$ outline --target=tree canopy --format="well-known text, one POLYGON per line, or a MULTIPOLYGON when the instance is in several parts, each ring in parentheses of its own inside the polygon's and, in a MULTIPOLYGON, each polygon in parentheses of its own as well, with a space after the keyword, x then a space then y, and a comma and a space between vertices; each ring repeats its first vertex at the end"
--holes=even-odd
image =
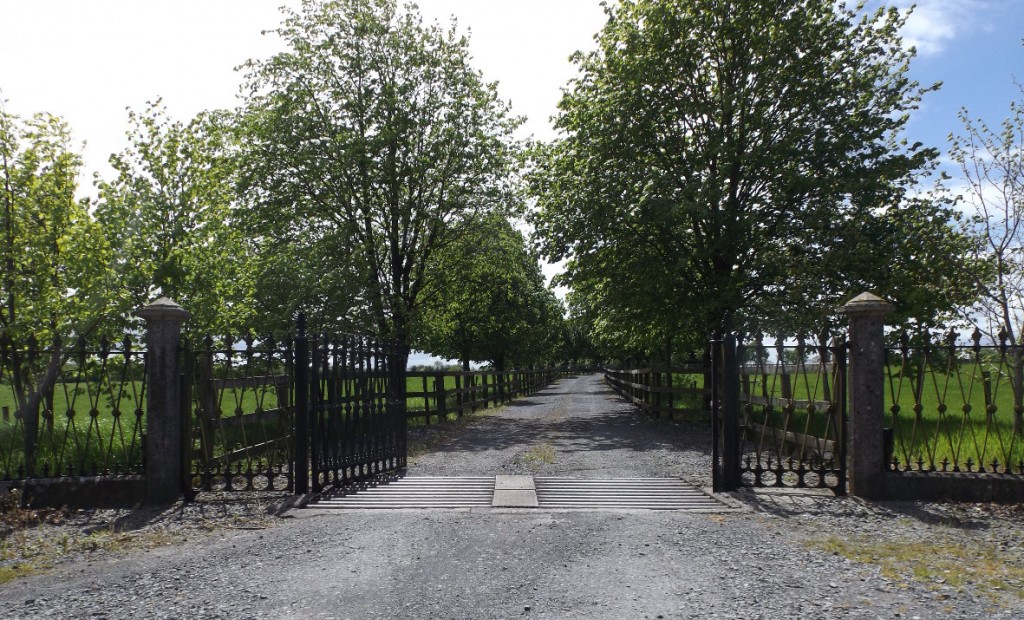
POLYGON ((237 154, 230 116, 222 112, 204 112, 187 123, 171 119, 160 100, 150 103, 144 112, 129 111, 128 148, 109 159, 117 175, 110 181, 97 181, 100 196, 95 214, 112 246, 119 248, 113 265, 118 275, 119 305, 117 314, 124 322, 159 293, 175 300, 193 314, 188 326, 195 333, 240 331, 250 327, 252 286, 244 234, 231 212, 235 202, 235 177, 237 154))
POLYGON ((536 256, 530 251, 523 235, 500 213, 494 213, 478 221, 461 239, 433 255, 428 271, 434 293, 425 302, 419 341, 421 347, 437 355, 462 361, 464 369, 468 370, 470 360, 487 361, 500 370, 539 363, 555 352, 562 323, 562 305, 546 286, 536 256))
POLYGON ((80 155, 72 149, 69 128, 61 118, 48 114, 38 114, 29 119, 22 119, 8 112, 0 105, 0 253, 3 272, 0 283, 3 310, 0 314, 0 335, 21 344, 30 335, 34 335, 41 345, 48 345, 53 337, 79 336, 91 332, 108 307, 108 287, 112 282, 108 268, 110 251, 97 225, 89 215, 88 201, 76 197, 81 161, 80 155))
POLYGON ((983 119, 973 119, 965 108, 959 114, 964 133, 951 135, 950 157, 960 167, 966 186, 962 198, 973 216, 972 225, 978 255, 989 267, 989 278, 978 281, 983 293, 974 309, 984 330, 995 340, 1002 331, 1011 343, 1019 343, 1024 329, 1024 86, 1018 84, 1022 97, 1010 102, 1009 115, 997 125, 991 125, 983 119))
POLYGON ((424 24, 414 4, 399 8, 394 0, 304 1, 300 12, 289 12, 278 31, 289 50, 266 60, 248 64, 245 130, 247 151, 242 184, 255 239, 264 252, 293 252, 317 257, 321 277, 296 280, 311 287, 302 297, 309 299, 329 298, 344 290, 350 308, 321 307, 320 325, 356 324, 410 345, 414 326, 430 281, 425 275, 434 253, 453 243, 482 215, 514 203, 517 145, 510 135, 519 122, 470 62, 467 38, 453 25, 424 24))
MULTIPOLYGON (((934 274, 899 247, 909 231, 901 226, 924 214, 939 234, 929 236, 933 256, 962 253, 945 221, 949 212, 910 198, 910 193, 933 168, 937 150, 907 144, 901 133, 911 113, 928 89, 906 77, 913 51, 904 49, 898 33, 905 19, 896 9, 848 10, 829 0, 625 0, 607 8, 608 22, 596 38, 598 49, 575 57, 580 73, 563 94, 556 125, 562 136, 540 154, 530 181, 539 203, 533 218, 545 257, 568 260, 565 281, 596 320, 597 329, 624 349, 659 350, 682 329, 702 340, 712 329, 784 326, 794 317, 817 323, 858 286, 912 300, 903 287, 927 283, 934 274), (869 229, 884 236, 859 244, 862 251, 905 257, 892 269, 913 266, 916 271, 899 278, 878 278, 878 265, 843 244, 869 229), (828 279, 811 278, 825 270, 834 275, 828 279)), ((932 303, 920 311, 941 311, 932 303)))

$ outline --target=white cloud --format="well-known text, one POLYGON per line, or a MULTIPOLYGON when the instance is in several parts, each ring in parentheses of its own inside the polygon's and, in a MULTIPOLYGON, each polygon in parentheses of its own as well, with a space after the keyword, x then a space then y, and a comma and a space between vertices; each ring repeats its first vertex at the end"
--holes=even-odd
POLYGON ((954 38, 973 25, 976 17, 984 11, 985 0, 918 0, 914 2, 907 0, 901 0, 895 4, 902 10, 908 10, 912 5, 916 5, 902 31, 905 45, 915 47, 920 55, 935 55, 943 52, 947 44, 954 38))

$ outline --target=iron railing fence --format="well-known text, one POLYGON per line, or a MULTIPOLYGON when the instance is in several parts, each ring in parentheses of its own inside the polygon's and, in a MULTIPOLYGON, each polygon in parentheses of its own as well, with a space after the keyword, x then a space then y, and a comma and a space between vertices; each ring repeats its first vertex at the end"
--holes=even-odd
POLYGON ((129 333, 116 343, 104 337, 95 342, 80 337, 71 345, 57 339, 44 347, 32 336, 20 344, 2 333, 0 341, 0 476, 6 481, 77 476, 115 476, 142 473, 144 465, 146 354, 129 333))
POLYGON ((184 352, 185 396, 182 400, 189 407, 186 452, 189 464, 189 485, 193 491, 286 491, 293 487, 292 468, 294 417, 294 342, 290 339, 239 337, 228 336, 219 338, 208 337, 197 347, 191 348, 186 344, 184 352))
POLYGON ((736 355, 739 396, 739 468, 741 485, 749 486, 828 488, 837 494, 845 494, 846 344, 842 339, 824 335, 811 339, 803 335, 791 340, 780 337, 768 346, 762 333, 747 341, 737 339, 736 355))
POLYGON ((742 334, 713 340, 711 365, 694 364, 666 369, 605 370, 605 379, 617 393, 653 415, 709 414, 715 435, 714 454, 716 487, 728 491, 738 486, 827 488, 838 494, 846 493, 845 430, 846 394, 845 390, 846 346, 844 340, 825 335, 812 339, 802 335, 792 339, 780 337, 768 345, 762 333, 745 340, 742 334))
POLYGON ((984 346, 980 332, 974 331, 969 345, 959 344, 957 333, 952 331, 938 336, 912 338, 905 334, 896 339, 899 344, 887 350, 885 393, 888 419, 887 453, 892 471, 953 472, 981 475, 1024 475, 1024 347, 1006 343, 984 346))

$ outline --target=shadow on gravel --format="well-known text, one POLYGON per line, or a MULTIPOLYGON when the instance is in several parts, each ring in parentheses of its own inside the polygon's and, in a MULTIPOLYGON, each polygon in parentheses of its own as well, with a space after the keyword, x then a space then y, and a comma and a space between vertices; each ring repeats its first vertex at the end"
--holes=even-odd
POLYGON ((215 492, 201 493, 191 500, 164 505, 139 505, 110 519, 83 527, 82 532, 87 535, 99 532, 130 532, 144 530, 153 526, 179 526, 211 527, 234 523, 237 529, 248 529, 247 523, 256 529, 264 529, 263 521, 281 515, 293 506, 293 497, 284 491, 271 493, 249 492, 215 492), (258 522, 259 526, 251 525, 258 522))
POLYGON ((515 400, 505 404, 506 407, 524 407, 535 406, 539 404, 537 401, 523 398, 525 399, 521 399, 515 400))
POLYGON ((991 526, 984 511, 978 515, 967 514, 972 507, 968 505, 952 504, 893 502, 878 502, 875 506, 892 514, 898 518, 912 519, 928 526, 939 525, 961 530, 974 531, 981 531, 988 530, 991 526))
POLYGON ((581 418, 545 419, 535 420, 519 418, 492 417, 479 419, 465 432, 447 442, 442 449, 449 452, 499 450, 516 446, 532 445, 540 441, 557 443, 561 450, 575 451, 616 450, 652 451, 676 448, 678 436, 685 434, 688 443, 711 444, 710 432, 702 429, 687 428, 667 422, 656 423, 628 410, 599 414, 581 418))
POLYGON ((750 489, 744 489, 736 494, 736 498, 757 512, 765 513, 785 519, 797 518, 809 515, 856 519, 864 523, 875 523, 877 527, 887 528, 901 526, 926 532, 937 526, 967 532, 982 532, 993 530, 993 517, 1019 521, 1024 517, 1024 506, 1016 507, 992 504, 978 504, 942 502, 871 501, 850 497, 814 496, 797 492, 791 493, 757 493, 750 489))

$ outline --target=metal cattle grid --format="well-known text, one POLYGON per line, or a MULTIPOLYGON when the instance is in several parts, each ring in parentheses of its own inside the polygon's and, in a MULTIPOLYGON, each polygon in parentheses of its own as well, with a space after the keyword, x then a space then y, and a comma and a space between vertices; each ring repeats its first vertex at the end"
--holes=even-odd
MULTIPOLYGON (((725 512, 731 508, 718 499, 681 480, 672 478, 617 479, 586 479, 563 477, 499 476, 498 478, 529 478, 536 495, 536 503, 520 505, 524 509, 607 510, 677 510, 711 512, 725 512)), ((498 507, 507 508, 512 505, 497 503, 496 477, 394 477, 325 494, 309 507, 335 509, 427 509, 434 508, 457 509, 498 507)))

